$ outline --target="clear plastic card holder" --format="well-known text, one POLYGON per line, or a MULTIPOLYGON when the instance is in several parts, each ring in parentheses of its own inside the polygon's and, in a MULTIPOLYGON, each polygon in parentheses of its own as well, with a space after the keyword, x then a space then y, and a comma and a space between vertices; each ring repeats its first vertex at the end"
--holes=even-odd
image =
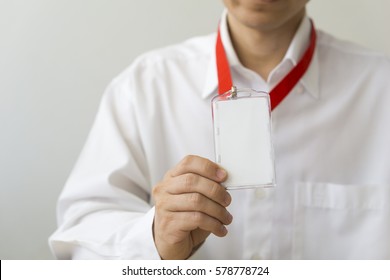
POLYGON ((221 95, 215 96, 212 100, 215 154, 216 162, 228 171, 228 179, 222 184, 228 189, 234 189, 262 187, 275 187, 275 181, 274 156, 273 152, 271 130, 271 116, 270 101, 268 93, 258 91, 251 89, 236 89, 234 86, 231 90, 221 95))

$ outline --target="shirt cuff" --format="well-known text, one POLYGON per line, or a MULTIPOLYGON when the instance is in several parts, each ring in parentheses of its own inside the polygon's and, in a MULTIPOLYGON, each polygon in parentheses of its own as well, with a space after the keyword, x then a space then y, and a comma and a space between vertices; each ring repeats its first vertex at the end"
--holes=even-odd
POLYGON ((131 244, 124 247, 120 258, 127 259, 142 259, 159 260, 161 259, 155 245, 153 234, 153 226, 155 211, 155 207, 153 207, 141 218, 132 226, 132 231, 129 237, 129 242, 126 242, 126 237, 124 244, 131 244))

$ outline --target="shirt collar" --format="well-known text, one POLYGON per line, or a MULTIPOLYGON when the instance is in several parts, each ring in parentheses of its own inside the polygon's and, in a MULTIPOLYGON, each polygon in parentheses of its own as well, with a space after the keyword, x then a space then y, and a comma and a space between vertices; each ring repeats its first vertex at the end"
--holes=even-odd
MULTIPOLYGON (((309 43, 311 27, 310 18, 305 17, 298 29, 282 61, 274 70, 276 70, 279 66, 287 61, 289 61, 295 66, 305 51, 309 43)), ((300 81, 305 88, 307 92, 315 98, 319 98, 319 70, 317 48, 316 48, 309 68, 300 81)), ((234 49, 229 34, 227 22, 227 11, 225 8, 220 21, 220 27, 221 37, 225 51, 229 61, 229 65, 232 67, 238 66, 243 67, 240 62, 234 49)), ((215 48, 212 49, 210 62, 208 67, 206 80, 203 92, 201 97, 206 98, 212 94, 216 94, 216 90, 218 85, 218 80, 216 64, 215 48)))
MULTIPOLYGON (((215 46, 216 38, 212 50, 210 62, 208 68, 205 85, 202 96, 203 98, 207 98, 211 94, 215 95, 217 91, 218 83, 218 76, 216 64, 216 53, 215 46)), ((227 9, 224 9, 220 20, 219 27, 218 27, 221 33, 221 39, 227 56, 229 61, 229 65, 232 66, 235 60, 238 60, 237 56, 233 48, 230 38, 228 30, 227 21, 227 9)))
MULTIPOLYGON (((306 16, 302 21, 284 57, 283 61, 290 60, 294 66, 297 64, 305 52, 310 43, 311 23, 310 19, 306 16)), ((317 48, 316 48, 311 62, 308 69, 300 81, 305 88, 307 92, 315 98, 319 98, 319 72, 318 63, 317 48)))

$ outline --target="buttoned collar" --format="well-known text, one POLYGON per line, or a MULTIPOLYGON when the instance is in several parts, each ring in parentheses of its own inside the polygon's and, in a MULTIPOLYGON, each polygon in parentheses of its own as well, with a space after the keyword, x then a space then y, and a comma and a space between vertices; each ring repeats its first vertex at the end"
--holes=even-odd
MULTIPOLYGON (((271 88, 277 84, 291 69, 294 65, 295 66, 305 51, 309 43, 311 26, 310 19, 305 17, 299 27, 281 63, 270 73, 268 83, 271 88), (278 71, 280 75, 273 81, 275 77, 278 71), (287 67, 283 67, 283 65, 290 65, 287 67)), ((307 92, 315 98, 319 99, 319 69, 317 47, 316 48, 311 63, 307 71, 299 82, 303 85, 307 92)), ((244 68, 244 67, 239 60, 231 41, 228 29, 227 20, 227 12, 225 8, 220 21, 220 27, 221 37, 230 66, 230 67, 238 70, 244 68)), ((211 94, 215 95, 218 84, 215 49, 213 48, 210 61, 207 72, 207 76, 202 96, 204 98, 208 98, 211 94)))

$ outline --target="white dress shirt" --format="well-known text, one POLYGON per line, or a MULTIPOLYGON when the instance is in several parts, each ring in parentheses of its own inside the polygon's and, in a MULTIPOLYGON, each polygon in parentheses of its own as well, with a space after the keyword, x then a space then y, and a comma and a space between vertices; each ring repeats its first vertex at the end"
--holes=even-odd
MULTIPOLYGON (((222 238, 211 235, 191 258, 196 259, 390 259, 390 60, 383 56, 317 31, 318 40, 314 56, 308 71, 286 98, 272 113, 277 187, 269 189, 231 190, 232 202, 228 209, 234 218, 227 236, 222 238)), ((214 151, 210 100, 217 92, 217 78, 215 62, 215 33, 208 36, 195 38, 178 45, 151 52, 140 57, 110 84, 102 100, 96 119, 81 155, 59 199, 58 208, 59 229, 50 237, 50 245, 57 258, 160 259, 153 240, 152 227, 154 212, 151 190, 158 181, 187 154, 194 154, 214 160, 214 151)), ((236 55, 229 37, 225 12, 221 22, 221 35, 231 67, 235 86, 270 91, 298 61, 309 43, 310 23, 308 17, 303 20, 283 60, 272 72, 267 81, 241 64, 236 55)))

